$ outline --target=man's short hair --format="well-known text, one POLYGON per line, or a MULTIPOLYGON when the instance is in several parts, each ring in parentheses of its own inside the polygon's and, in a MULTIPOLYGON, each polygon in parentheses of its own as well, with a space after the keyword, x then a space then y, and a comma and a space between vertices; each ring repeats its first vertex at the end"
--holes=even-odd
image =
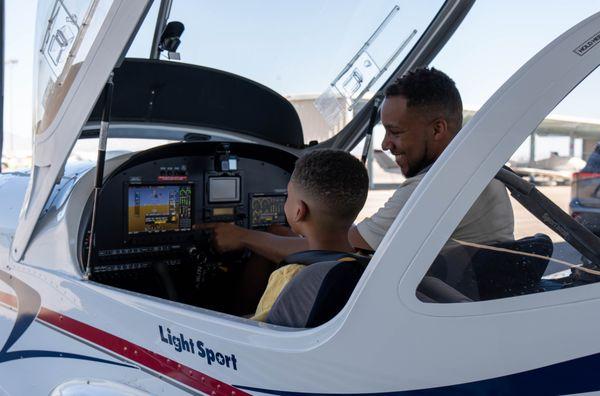
POLYGON ((305 154, 296 161, 295 169, 291 177, 292 182, 299 186, 305 194, 316 201, 321 207, 346 224, 352 223, 362 208, 367 198, 369 179, 365 166, 355 157, 348 153, 340 150, 324 149, 318 149, 305 154))
POLYGON ((406 98, 407 102, 407 107, 419 108, 425 114, 445 117, 451 133, 457 133, 462 126, 462 113, 463 109, 460 95, 454 81, 444 73, 434 68, 421 68, 410 72, 399 78, 385 89, 385 96, 402 96, 406 98))

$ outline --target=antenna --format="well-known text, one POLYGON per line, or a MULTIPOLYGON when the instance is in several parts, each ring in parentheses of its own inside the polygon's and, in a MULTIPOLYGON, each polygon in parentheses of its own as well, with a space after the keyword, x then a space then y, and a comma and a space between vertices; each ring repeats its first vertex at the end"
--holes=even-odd
POLYGON ((92 254, 94 245, 97 207, 100 191, 102 187, 104 174, 104 167, 106 156, 106 150, 111 111, 114 86, 113 80, 114 72, 111 72, 104 89, 104 100, 102 117, 100 126, 96 172, 96 176, 94 190, 92 216, 90 228, 88 247, 88 251, 85 274, 85 279, 89 280, 92 272, 91 266, 92 262, 92 254))

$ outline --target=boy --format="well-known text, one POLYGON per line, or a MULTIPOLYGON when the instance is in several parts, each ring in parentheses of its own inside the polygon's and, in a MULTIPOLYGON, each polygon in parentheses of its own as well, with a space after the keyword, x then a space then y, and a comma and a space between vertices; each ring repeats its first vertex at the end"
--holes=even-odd
POLYGON ((306 265, 320 261, 343 260, 352 260, 353 249, 348 240, 348 231, 365 203, 367 197, 369 180, 365 167, 359 160, 344 151, 327 149, 312 151, 297 160, 294 171, 288 184, 288 196, 284 207, 287 220, 293 232, 305 237, 309 250, 288 256, 282 263, 289 263, 273 272, 252 319, 264 321, 283 288, 306 265))

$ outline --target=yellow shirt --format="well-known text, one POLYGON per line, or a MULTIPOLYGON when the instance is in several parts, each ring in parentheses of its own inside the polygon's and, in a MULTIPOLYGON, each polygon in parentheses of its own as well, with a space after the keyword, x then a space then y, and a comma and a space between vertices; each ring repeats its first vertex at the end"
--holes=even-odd
POLYGON ((297 264, 288 264, 271 273, 267 286, 258 304, 255 314, 251 319, 259 321, 265 321, 268 314, 282 290, 305 265, 297 264))
MULTIPOLYGON (((251 319, 258 321, 265 321, 269 312, 283 289, 305 266, 301 264, 288 264, 271 273, 267 286, 258 304, 255 314, 251 319)), ((343 257, 335 261, 344 262, 355 261, 355 257, 343 257)))

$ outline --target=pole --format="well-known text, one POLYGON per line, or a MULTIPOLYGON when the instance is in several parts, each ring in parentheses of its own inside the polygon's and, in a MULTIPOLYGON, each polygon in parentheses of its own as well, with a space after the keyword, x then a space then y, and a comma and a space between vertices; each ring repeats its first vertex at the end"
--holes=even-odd
POLYGON ((88 246, 88 252, 85 275, 85 279, 89 279, 92 271, 91 269, 92 255, 94 244, 97 207, 99 195, 103 182, 104 166, 106 155, 106 151, 108 132, 110 121, 112 101, 114 87, 113 78, 113 73, 111 73, 104 89, 104 103, 101 123, 100 127, 98 149, 95 184, 93 194, 93 205, 88 246))

